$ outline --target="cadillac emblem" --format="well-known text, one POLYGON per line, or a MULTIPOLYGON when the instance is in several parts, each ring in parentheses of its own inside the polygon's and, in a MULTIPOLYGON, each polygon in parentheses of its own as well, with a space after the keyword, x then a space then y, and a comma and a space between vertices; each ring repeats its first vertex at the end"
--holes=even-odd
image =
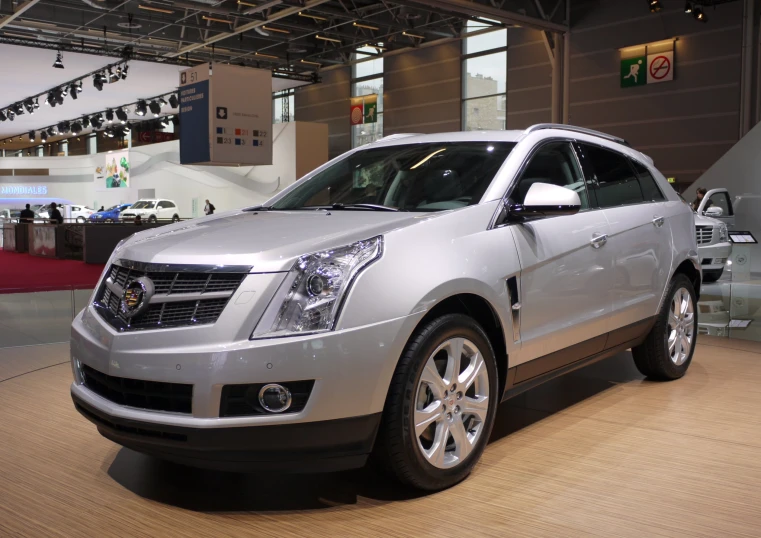
POLYGON ((154 294, 154 286, 152 281, 146 277, 142 277, 128 281, 125 285, 121 300, 120 308, 122 315, 128 318, 132 318, 142 312, 147 308, 151 298, 154 294))

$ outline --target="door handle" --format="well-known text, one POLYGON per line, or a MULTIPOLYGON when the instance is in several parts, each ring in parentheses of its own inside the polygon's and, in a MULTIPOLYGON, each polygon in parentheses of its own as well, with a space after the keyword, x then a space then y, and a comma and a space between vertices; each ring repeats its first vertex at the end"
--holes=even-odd
POLYGON ((653 218, 652 222, 654 226, 659 227, 663 226, 663 225, 665 221, 664 217, 660 216, 657 216, 653 218))
POLYGON ((595 248, 599 248, 606 244, 608 236, 607 234, 603 234, 595 233, 590 241, 591 245, 595 248))

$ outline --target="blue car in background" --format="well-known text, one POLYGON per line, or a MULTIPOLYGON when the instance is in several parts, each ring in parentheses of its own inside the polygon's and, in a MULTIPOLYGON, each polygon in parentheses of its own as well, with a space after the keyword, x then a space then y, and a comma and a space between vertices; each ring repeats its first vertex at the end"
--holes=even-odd
POLYGON ((120 204, 111 207, 103 211, 97 212, 93 214, 89 217, 90 222, 95 223, 107 223, 118 222, 120 213, 131 206, 131 204, 120 204))

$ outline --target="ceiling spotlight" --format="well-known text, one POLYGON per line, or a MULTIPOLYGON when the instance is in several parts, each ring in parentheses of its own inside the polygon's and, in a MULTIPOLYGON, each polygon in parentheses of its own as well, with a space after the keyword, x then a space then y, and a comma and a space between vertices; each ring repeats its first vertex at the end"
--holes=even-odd
POLYGON ((83 116, 81 120, 81 122, 84 128, 89 128, 90 124, 90 120, 87 116, 83 116))
POLYGON ((124 109, 120 107, 116 111, 116 117, 120 120, 122 124, 126 123, 128 118, 127 114, 124 109))
POLYGON ((142 100, 139 100, 135 108, 135 114, 139 116, 145 116, 147 112, 147 106, 146 101, 142 100))
POLYGON ((98 91, 102 91, 103 90, 103 86, 106 81, 105 80, 105 76, 100 73, 97 73, 93 75, 93 85, 98 91))
POLYGON ((54 107, 55 106, 55 102, 53 92, 51 92, 53 91, 49 92, 45 100, 45 104, 49 106, 54 107))
POLYGON ((650 12, 653 13, 660 12, 662 9, 662 5, 660 1, 661 0, 648 0, 650 12))
POLYGON ((49 127, 47 130, 47 134, 52 137, 53 136, 54 136, 57 134, 55 128, 56 127, 49 127))
POLYGON ((36 97, 34 101, 34 102, 33 106, 36 111, 40 107, 38 97, 36 97))
POLYGON ((42 130, 40 133, 40 137, 41 141, 43 144, 47 142, 48 135, 47 135, 46 131, 42 130))
POLYGON ((59 105, 62 105, 64 102, 64 96, 66 95, 60 88, 53 91, 54 102, 59 105))
POLYGON ((692 11, 693 17, 697 20, 701 22, 707 22, 707 18, 706 18, 705 14, 701 8, 696 6, 692 11))
POLYGON ((114 116, 114 114, 112 110, 110 109, 108 110, 107 110, 105 115, 106 119, 109 124, 113 122, 114 116))
POLYGON ((23 104, 26 110, 29 114, 33 114, 35 110, 35 105, 34 100, 33 102, 31 98, 26 100, 25 100, 23 104))
POLYGON ((685 4, 684 12, 687 14, 692 13, 693 7, 690 1, 685 4))
POLYGON ((168 102, 162 97, 160 97, 158 102, 162 108, 168 105, 168 102))
POLYGON ((77 86, 73 83, 72 83, 69 88, 68 90, 71 95, 72 100, 76 100, 78 95, 77 86))
POLYGON ((168 117, 166 116, 165 116, 161 119, 160 123, 165 127, 168 126, 170 121, 168 117))
POLYGON ((149 107, 151 112, 153 113, 154 117, 158 117, 160 115, 161 109, 161 105, 157 102, 155 100, 150 102, 149 107))
POLYGON ((14 121, 15 117, 15 113, 10 109, 8 109, 7 112, 7 116, 8 120, 13 121, 14 121))
POLYGON ((115 74, 110 66, 107 71, 108 72, 108 76, 107 76, 109 84, 110 83, 115 82, 119 80, 120 76, 115 74))
POLYGON ((110 127, 109 127, 105 129, 104 133, 106 137, 112 138, 114 137, 115 133, 114 129, 110 127))
POLYGON ((56 59, 52 67, 60 69, 64 69, 64 66, 62 60, 62 52, 59 50, 57 53, 56 59))
POLYGON ((91 116, 90 121, 94 129, 99 129, 102 127, 103 123, 103 118, 101 114, 98 114, 91 116))
POLYGON ((30 130, 28 134, 29 140, 30 142, 34 142, 36 137, 35 135, 35 131, 34 130, 30 130))
POLYGON ((13 105, 13 109, 16 114, 17 115, 21 115, 25 113, 25 108, 23 104, 21 103, 16 103, 13 105))
POLYGON ((5 112, 2 110, 0 110, 0 122, 3 122, 7 120, 7 116, 5 112))
POLYGON ((121 71, 121 73, 120 75, 122 80, 126 80, 127 79, 129 66, 126 64, 125 64, 121 71))
POLYGON ((125 132, 130 133, 132 128, 130 123, 126 123, 123 128, 125 132))
POLYGON ((81 133, 83 129, 83 126, 78 122, 74 122, 71 126, 71 132, 75 135, 77 135, 81 133))
POLYGON ((169 101, 169 104, 173 109, 178 107, 179 103, 177 98, 176 95, 172 94, 169 98, 168 103, 169 101))

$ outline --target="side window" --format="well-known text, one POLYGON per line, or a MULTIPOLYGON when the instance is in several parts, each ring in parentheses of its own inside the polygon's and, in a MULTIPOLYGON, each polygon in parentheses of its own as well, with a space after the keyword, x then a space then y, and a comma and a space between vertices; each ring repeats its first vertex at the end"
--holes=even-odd
POLYGON ((722 213, 721 216, 733 216, 733 210, 731 202, 727 193, 725 192, 719 192, 713 194, 709 199, 709 201, 704 208, 704 210, 710 207, 718 207, 722 209, 722 213))
POLYGON ((165 201, 164 203, 164 207, 167 208, 172 208, 176 207, 175 204, 169 201, 165 201))
POLYGON ((662 201, 665 199, 657 184, 655 179, 647 168, 643 165, 635 160, 631 160, 636 171, 644 197, 645 201, 662 201))
POLYGON ((640 185, 628 158, 614 151, 591 145, 583 144, 585 152, 591 168, 592 175, 591 182, 596 193, 599 206, 603 208, 642 203, 644 198, 640 185))
POLYGON ((582 210, 590 207, 583 175, 580 169, 572 148, 569 142, 553 142, 543 146, 534 154, 513 190, 510 197, 513 203, 522 204, 531 186, 536 183, 547 183, 567 188, 576 192, 579 196, 582 210))
POLYGON ((159 201, 157 205, 157 209, 161 209, 165 208, 165 203, 163 201, 159 201))

